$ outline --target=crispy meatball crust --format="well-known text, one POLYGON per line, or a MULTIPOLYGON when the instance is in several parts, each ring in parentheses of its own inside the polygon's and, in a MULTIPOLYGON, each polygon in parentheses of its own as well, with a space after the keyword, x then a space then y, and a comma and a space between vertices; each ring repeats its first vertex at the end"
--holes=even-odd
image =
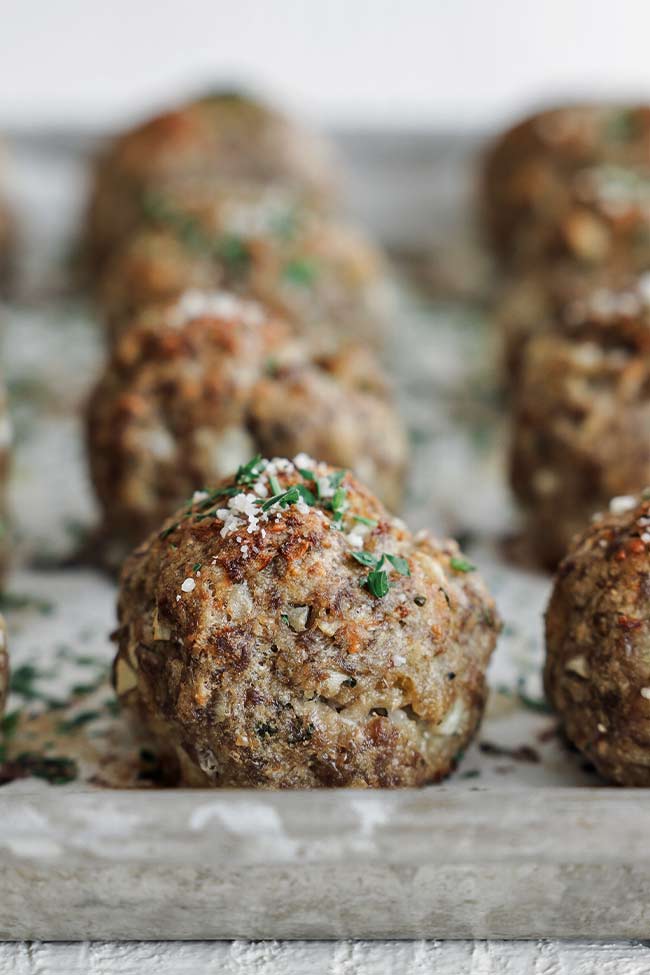
POLYGON ((7 638, 6 625, 3 617, 0 615, 0 719, 4 712, 9 686, 9 662, 7 644, 7 638))
POLYGON ((505 133, 490 150, 485 161, 482 184, 483 211, 487 233, 496 252, 506 264, 525 265, 550 257, 568 256, 581 263, 611 263, 619 255, 624 262, 637 253, 640 268, 647 259, 647 244, 639 230, 647 227, 647 187, 650 162, 650 109, 646 106, 617 106, 582 105, 547 110, 528 118, 505 133))
POLYGON ((650 554, 649 550, 650 502, 640 497, 619 497, 612 502, 612 510, 598 520, 577 539, 560 565, 546 616, 546 661, 544 677, 547 697, 561 718, 567 737, 587 756, 605 778, 622 785, 650 787, 650 663, 648 621, 650 614, 650 554))
POLYGON ((220 478, 257 451, 275 454, 285 448, 292 452, 320 450, 328 461, 366 474, 388 504, 395 505, 401 500, 407 453, 407 438, 385 391, 379 368, 369 352, 352 348, 331 357, 313 358, 305 344, 294 339, 288 327, 258 306, 226 293, 187 293, 179 303, 147 314, 121 337, 91 397, 87 414, 87 439, 92 481, 104 512, 106 535, 137 545, 187 496, 220 478))
POLYGON ((237 179, 259 184, 276 183, 299 188, 316 201, 329 201, 334 196, 337 177, 331 149, 323 140, 259 101, 241 94, 223 91, 204 97, 154 117, 119 136, 110 144, 97 161, 87 215, 86 241, 95 267, 100 266, 118 242, 135 227, 141 218, 143 199, 147 191, 176 182, 189 182, 206 178, 237 179))
POLYGON ((494 605, 477 576, 466 572, 456 544, 410 534, 354 477, 302 456, 294 463, 277 459, 265 467, 249 465, 210 494, 182 509, 130 556, 122 571, 114 682, 123 704, 142 716, 190 785, 298 788, 321 786, 390 787, 423 785, 447 776, 478 726, 486 697, 485 671, 500 628, 494 605), (358 550, 367 564, 385 554, 397 561, 387 562, 386 588, 370 588, 369 568, 351 554, 358 550), (283 505, 267 496, 273 491, 286 492, 298 484, 309 499, 283 505), (265 498, 271 506, 266 512, 256 502, 265 498))
POLYGON ((380 344, 390 301, 384 258, 356 228, 306 207, 299 195, 273 187, 209 183, 157 195, 142 226, 116 250, 99 282, 98 299, 110 336, 114 337, 127 328, 135 312, 151 304, 172 300, 189 288, 221 288, 257 299, 327 346, 344 335, 380 344))
POLYGON ((551 332, 569 334, 589 318, 600 319, 615 316, 622 318, 647 314, 647 296, 650 292, 650 279, 613 268, 582 268, 566 263, 560 263, 542 274, 534 270, 511 276, 502 283, 496 305, 494 318, 501 337, 502 364, 505 383, 510 388, 515 388, 519 380, 525 348, 530 339, 539 334, 551 332))
POLYGON ((354 471, 363 482, 369 483, 391 511, 399 510, 402 501, 408 448, 402 424, 386 392, 378 393, 376 379, 377 365, 365 350, 356 349, 319 359, 316 368, 314 363, 277 370, 257 384, 250 408, 249 425, 257 447, 265 455, 293 456, 303 450, 354 471), (353 371, 347 363, 348 354, 358 361, 353 371), (366 366, 365 372, 360 373, 361 359, 366 366))
MULTIPOLYGON (((615 167, 646 167, 650 162, 650 110, 647 106, 595 105, 572 105, 543 111, 524 119, 499 138, 486 154, 482 177, 482 202, 487 233, 497 253, 506 262, 519 261, 522 253, 526 256, 539 251, 538 234, 549 218, 558 225, 558 215, 568 217, 567 199, 581 174, 590 167, 611 165, 615 167)), ((573 236, 580 237, 578 218, 573 236)), ((566 228, 571 238, 571 222, 569 218, 566 228)))
POLYGON ((621 299, 612 294, 604 304, 601 296, 593 307, 585 306, 566 334, 544 333, 532 339, 526 347, 521 376, 514 398, 514 417, 511 453, 511 479, 514 491, 526 510, 529 536, 534 550, 545 565, 554 566, 565 553, 575 533, 583 530, 591 515, 603 509, 613 496, 627 494, 650 482, 650 333, 644 308, 637 304, 632 315, 631 292, 625 292, 621 299))

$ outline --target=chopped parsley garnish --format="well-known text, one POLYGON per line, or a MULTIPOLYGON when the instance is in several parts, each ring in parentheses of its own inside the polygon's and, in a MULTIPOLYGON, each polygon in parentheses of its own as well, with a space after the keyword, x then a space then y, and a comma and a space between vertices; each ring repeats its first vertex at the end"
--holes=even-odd
POLYGON ((250 254, 245 241, 237 235, 227 234, 216 239, 202 224, 200 218, 171 204, 161 193, 146 193, 142 200, 142 207, 145 218, 168 228, 180 242, 184 246, 204 256, 225 262, 233 270, 240 271, 246 268, 250 260, 250 254))
POLYGON ((59 730, 64 733, 69 733, 100 717, 100 712, 95 710, 89 710, 81 712, 73 718, 64 721, 59 724, 59 730))
POLYGON ((9 593, 5 592, 0 595, 0 610, 5 611, 17 610, 33 608, 43 615, 48 615, 52 613, 54 609, 54 605, 48 600, 39 597, 26 594, 9 593))
POLYGON ((295 485, 296 486, 302 499, 307 505, 312 506, 316 505, 317 500, 315 496, 306 486, 302 484, 295 485))
POLYGON ((453 556, 450 561, 451 568, 458 572, 469 573, 476 570, 476 566, 462 556, 453 556))
POLYGON ((292 485, 290 488, 283 492, 277 494, 266 500, 260 499, 257 503, 261 506, 262 512, 266 512, 276 504, 284 508, 291 504, 297 503, 300 498, 300 493, 297 485, 292 485))
POLYGON ((27 700, 46 699, 44 695, 39 692, 35 685, 39 678, 45 678, 52 675, 45 672, 41 672, 33 664, 24 664, 15 668, 11 672, 9 688, 13 692, 19 694, 27 700))
POLYGON ((283 613, 282 615, 281 613, 281 619, 286 625, 290 625, 290 623, 289 618, 287 614, 283 613))
POLYGON ((388 554, 385 557, 393 566, 400 575, 406 576, 410 576, 410 569, 407 560, 401 557, 388 554))
POLYGON ((329 503, 329 507, 333 514, 333 520, 338 523, 342 521, 343 515, 347 505, 347 491, 345 488, 338 486, 329 503))
POLYGON ((199 572, 202 566, 202 563, 198 562, 193 565, 193 569, 192 570, 194 573, 199 572))
POLYGON ((377 598, 383 598, 388 592, 390 588, 387 572, 382 569, 378 570, 372 570, 362 584, 377 598))
POLYGON ((231 234, 224 237, 217 242, 214 249, 217 257, 220 258, 233 268, 238 269, 242 269, 249 263, 250 255, 248 248, 245 243, 240 237, 231 234))
POLYGON ((9 738, 15 733, 20 717, 20 712, 16 710, 5 715, 5 716, 0 722, 0 732, 5 738, 9 738))
POLYGON ((376 520, 370 519, 366 517, 358 515, 353 515, 352 517, 354 521, 358 522, 371 528, 376 528, 378 523, 376 520))
POLYGON ((293 284, 305 287, 310 287, 315 281, 318 275, 318 269, 315 263, 308 259, 304 258, 302 259, 296 259, 286 264, 282 273, 283 278, 293 284))
POLYGON ((351 553, 353 558, 361 564, 367 567, 375 568, 379 560, 377 556, 369 552, 363 551, 355 551, 351 553))
POLYGON ((46 757, 35 753, 25 752, 17 756, 15 763, 23 773, 45 780, 54 785, 66 784, 76 779, 78 774, 77 764, 73 759, 62 757, 46 757))
POLYGON ((351 553, 352 557, 361 564, 371 569, 367 577, 360 582, 361 586, 365 587, 374 595, 380 598, 386 595, 390 588, 390 584, 387 571, 383 567, 386 559, 400 575, 410 576, 410 570, 407 560, 401 557, 385 554, 379 556, 367 551, 356 551, 351 553))
POLYGON ((249 485, 256 481, 259 476, 263 471, 265 466, 265 461, 261 454, 258 454, 245 464, 239 466, 235 479, 235 483, 239 485, 245 484, 249 485))

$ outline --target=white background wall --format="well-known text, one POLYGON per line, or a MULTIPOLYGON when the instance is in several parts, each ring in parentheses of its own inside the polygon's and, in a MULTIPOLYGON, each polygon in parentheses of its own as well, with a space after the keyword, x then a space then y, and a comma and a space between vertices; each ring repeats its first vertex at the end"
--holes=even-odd
POLYGON ((76 121, 104 123, 125 118, 178 91, 223 78, 249 78, 308 114, 330 122, 394 124, 490 124, 544 96, 579 91, 650 94, 650 0, 319 0, 40 0, 0 0, 0 125, 76 121))

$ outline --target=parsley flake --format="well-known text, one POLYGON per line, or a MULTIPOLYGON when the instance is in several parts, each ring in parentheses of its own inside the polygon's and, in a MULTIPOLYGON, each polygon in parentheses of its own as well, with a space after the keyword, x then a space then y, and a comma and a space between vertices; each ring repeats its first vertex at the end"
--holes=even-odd
POLYGON ((388 592, 390 588, 387 572, 382 569, 377 570, 372 570, 362 584, 377 598, 383 598, 388 592))
POLYGON ((293 284, 304 287, 310 287, 316 280, 318 273, 318 269, 314 262, 307 259, 296 259, 286 264, 283 270, 282 275, 285 280, 293 284))
POLYGON ((377 556, 369 552, 363 551, 353 551, 351 554, 354 559, 361 564, 367 567, 374 568, 377 566, 378 560, 377 556))
POLYGON ((388 554, 385 557, 399 574, 405 576, 410 576, 410 569, 407 560, 401 557, 388 554))
POLYGON ((476 570, 476 566, 472 564, 469 560, 461 556, 453 556, 450 561, 451 568, 458 572, 469 573, 476 570))

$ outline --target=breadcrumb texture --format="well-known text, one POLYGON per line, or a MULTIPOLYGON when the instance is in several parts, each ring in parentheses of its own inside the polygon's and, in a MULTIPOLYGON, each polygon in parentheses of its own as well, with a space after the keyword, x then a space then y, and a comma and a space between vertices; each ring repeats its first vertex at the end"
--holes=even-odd
POLYGON ((207 498, 181 510, 129 558, 122 572, 114 681, 123 704, 147 723, 187 784, 199 786, 249 786, 263 788, 416 786, 440 780, 450 772, 479 725, 486 697, 485 673, 500 625, 493 602, 479 579, 460 558, 457 544, 413 535, 354 477, 301 456, 294 463, 277 459, 244 485, 229 479, 207 498), (405 560, 410 575, 401 574, 385 559, 389 590, 380 598, 363 583, 370 570, 351 555, 357 549, 376 559, 387 554, 405 560), (315 504, 277 502, 264 511, 254 500, 267 495, 277 481, 284 492, 299 483, 322 495, 315 504))
POLYGON ((287 326, 255 304, 227 293, 187 293, 181 302, 146 315, 126 331, 116 346, 88 404, 87 440, 92 480, 104 514, 106 535, 132 545, 140 542, 192 492, 214 483, 258 452, 273 455, 306 451, 339 466, 351 468, 368 481, 392 509, 401 503, 407 457, 407 436, 393 407, 384 376, 371 353, 351 345, 333 355, 313 356, 303 342, 296 340, 287 326))
POLYGON ((576 105, 543 111, 517 124, 495 143, 486 156, 482 184, 482 198, 485 228, 493 248, 504 264, 520 268, 547 261, 568 260, 582 266, 602 265, 643 268, 648 266, 648 232, 650 188, 650 108, 646 106, 576 105))
POLYGON ((532 338, 526 346, 519 381, 515 391, 513 433, 510 462, 512 487, 527 513, 527 528, 532 547, 542 562, 552 567, 564 556, 574 534, 584 529, 593 514, 605 509, 612 497, 633 492, 650 482, 650 334, 646 311, 639 303, 628 305, 634 294, 626 291, 622 297, 612 292, 574 311, 574 318, 557 332, 547 331, 532 338))
POLYGON ((304 196, 285 188, 209 180, 194 181, 149 195, 135 230, 115 249, 98 281, 97 298, 111 338, 128 328, 133 314, 144 307, 176 299, 188 288, 231 290, 263 302, 315 339, 329 342, 354 336, 380 345, 393 306, 384 257, 357 227, 305 204, 304 196))
POLYGON ((86 220, 86 243, 96 269, 100 267, 113 248, 139 222, 145 193, 175 182, 186 182, 211 177, 266 184, 271 182, 299 188, 316 201, 326 201, 336 195, 337 171, 330 146, 318 136, 257 99, 238 92, 218 91, 150 118, 115 138, 97 158, 86 220))
POLYGON ((544 677, 547 697, 560 716, 568 739, 580 749, 606 779, 625 786, 650 786, 650 657, 648 649, 648 618, 650 614, 650 501, 638 497, 618 498, 611 511, 591 526, 574 544, 559 568, 546 616, 546 661, 544 677))

